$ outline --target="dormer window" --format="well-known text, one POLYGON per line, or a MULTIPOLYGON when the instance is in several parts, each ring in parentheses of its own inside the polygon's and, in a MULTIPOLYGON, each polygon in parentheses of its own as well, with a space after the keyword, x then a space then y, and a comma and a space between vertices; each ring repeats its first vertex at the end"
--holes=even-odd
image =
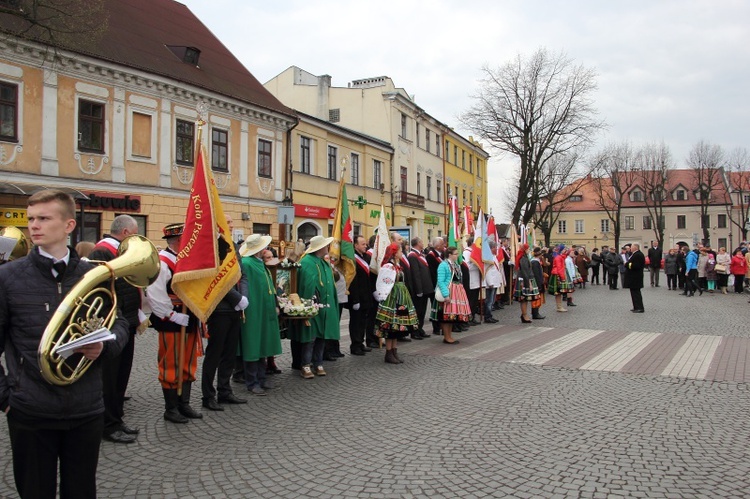
POLYGON ((675 193, 675 200, 681 201, 685 201, 687 199, 685 190, 681 189, 678 189, 675 193))
POLYGON ((167 46, 171 52, 183 62, 194 66, 198 66, 199 59, 201 51, 197 47, 179 46, 167 46))
POLYGON ((573 195, 571 196, 570 197, 570 201, 575 202, 581 202, 583 199, 582 195, 573 195))
POLYGON ((702 185, 694 192, 696 200, 709 200, 710 198, 710 190, 706 185, 702 185))
POLYGON ((630 197, 631 201, 636 202, 642 202, 643 200, 643 192, 639 190, 635 190, 631 192, 630 197))

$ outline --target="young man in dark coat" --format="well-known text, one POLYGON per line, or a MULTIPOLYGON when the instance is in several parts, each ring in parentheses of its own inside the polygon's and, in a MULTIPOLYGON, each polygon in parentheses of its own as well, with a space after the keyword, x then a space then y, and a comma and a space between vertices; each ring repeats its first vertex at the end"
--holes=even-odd
POLYGON ((356 271, 355 276, 349 286, 349 293, 348 300, 350 315, 349 328, 351 344, 350 349, 351 354, 361 356, 373 349, 364 343, 370 317, 374 312, 370 273, 370 259, 367 253, 367 243, 364 236, 359 235, 354 238, 355 260, 356 271))
POLYGON ((637 313, 644 313, 644 308, 641 292, 643 285, 643 277, 645 265, 645 257, 640 250, 639 244, 633 243, 631 246, 631 254, 626 265, 626 285, 630 290, 631 298, 633 306, 632 312, 637 313))
POLYGON ((652 241, 652 246, 648 250, 649 265, 648 263, 650 275, 650 285, 653 287, 659 287, 659 282, 661 262, 663 255, 663 251, 658 245, 658 241, 652 241))
POLYGON ((430 267, 425 255, 423 254, 424 244, 421 238, 416 237, 411 240, 411 249, 407 258, 410 265, 412 286, 411 295, 418 317, 419 328, 417 332, 411 335, 413 339, 420 339, 431 336, 424 331, 424 317, 426 312, 428 300, 434 293, 435 286, 430 275, 430 267))

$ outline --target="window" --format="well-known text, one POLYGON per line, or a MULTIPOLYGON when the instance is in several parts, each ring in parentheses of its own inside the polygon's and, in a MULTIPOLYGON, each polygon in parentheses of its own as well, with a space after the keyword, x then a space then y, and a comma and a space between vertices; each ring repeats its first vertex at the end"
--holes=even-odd
POLYGON ((333 180, 337 180, 337 148, 329 145, 328 148, 328 165, 327 178, 333 180))
POLYGON ((651 216, 642 216, 642 229, 645 230, 650 230, 652 227, 652 221, 651 216))
POLYGON ((144 158, 152 158, 152 116, 147 114, 132 112, 132 126, 131 135, 132 139, 131 150, 131 155, 144 158))
POLYGON ((71 241, 71 245, 75 246, 78 242, 85 241, 96 242, 100 239, 101 213, 87 212, 83 213, 83 224, 81 221, 81 214, 80 212, 76 214, 76 229, 70 235, 71 241), (80 229, 81 225, 83 228, 83 238, 80 237, 81 233, 80 229))
POLYGON ((454 145, 454 162, 453 160, 454 165, 458 166, 458 149, 456 145, 454 145))
POLYGON ((676 191, 675 195, 675 199, 679 201, 685 201, 686 199, 686 194, 685 190, 681 189, 680 189, 676 191))
POLYGON ((558 233, 563 234, 567 233, 567 222, 564 220, 559 220, 558 223, 558 233))
POLYGON ((373 160, 373 187, 377 189, 381 189, 382 177, 382 162, 378 160, 373 160))
POLYGON ((336 108, 338 109, 330 109, 329 112, 329 122, 336 123, 340 121, 340 109, 336 108))
POLYGON ((407 137, 406 132, 407 134, 407 118, 405 114, 401 113, 401 135, 399 135, 403 138, 407 137))
POLYGON ((430 145, 431 135, 430 131, 427 127, 425 130, 425 144, 427 152, 431 152, 431 143, 430 145))
POLYGON ((677 229, 685 229, 686 227, 686 216, 684 215, 678 215, 677 218, 677 229))
POLYGON ((352 152, 351 157, 351 185, 359 185, 360 178, 359 159, 359 155, 352 152))
POLYGON ((259 139, 258 144, 258 177, 271 178, 272 176, 272 142, 264 139, 259 139))
POLYGON ((446 161, 450 161, 450 145, 449 141, 446 140, 445 145, 445 159, 446 161))
POLYGON ((175 160, 177 164, 187 166, 193 166, 194 156, 194 123, 187 121, 177 119, 176 124, 175 153, 175 160))
POLYGON ((727 228, 727 215, 725 214, 718 214, 717 217, 717 228, 727 228))
POLYGON ((743 203, 746 205, 750 205, 750 194, 744 194, 743 197, 743 203))
POLYGON ((473 208, 475 207, 473 200, 473 194, 471 191, 469 194, 469 206, 473 208))
POLYGON ((625 216, 624 219, 623 223, 624 227, 624 230, 635 230, 634 217, 635 216, 625 216))
POLYGON ((421 140, 420 133, 420 127, 419 123, 415 123, 416 129, 415 138, 416 136, 416 143, 417 147, 420 147, 421 140))
POLYGON ((416 183, 417 181, 416 190, 417 188, 416 193, 419 197, 421 194, 421 173, 417 172, 416 177, 416 183))
POLYGON ((78 150, 97 153, 104 153, 104 114, 105 108, 104 104, 94 102, 85 100, 79 100, 78 131, 78 150))
POLYGON ((584 233, 584 221, 579 219, 574 221, 574 230, 576 234, 579 234, 584 233))
POLYGON ((462 191, 462 202, 463 206, 467 206, 467 202, 466 191, 464 188, 462 191))
POLYGON ((300 136, 300 173, 310 174, 311 160, 311 138, 300 136))
POLYGON ((432 200, 431 194, 432 186, 432 177, 430 176, 426 176, 426 196, 427 200, 432 200))
POLYGON ((636 202, 642 202, 643 200, 643 195, 642 191, 638 190, 635 190, 631 192, 631 201, 636 202))
POLYGON ((211 164, 211 168, 216 171, 228 172, 228 132, 225 130, 214 128, 212 130, 212 141, 211 164))
POLYGON ((461 164, 463 170, 466 170, 466 152, 462 150, 461 152, 462 164, 462 166, 461 164))
POLYGON ((478 158, 477 161, 476 172, 477 178, 482 178, 481 167, 481 162, 478 158))
POLYGON ((115 216, 126 214, 132 217, 136 221, 138 229, 137 233, 141 235, 146 236, 147 232, 147 215, 141 215, 126 213, 116 213, 115 216))
POLYGON ((0 140, 16 142, 18 140, 17 131, 18 99, 18 86, 4 82, 0 82, 0 140))
POLYGON ((252 226, 253 233, 257 234, 266 235, 270 235, 271 228, 271 224, 259 223, 253 223, 252 226))
POLYGON ((441 195, 442 190, 441 187, 441 180, 437 180, 436 183, 436 199, 437 201, 441 201, 442 200, 441 195))
POLYGON ((473 163, 474 163, 472 154, 470 154, 469 157, 469 173, 473 174, 473 163))
POLYGON ((440 156, 441 151, 440 144, 440 137, 436 132, 435 139, 435 146, 436 154, 439 158, 440 156))
POLYGON ((569 200, 572 202, 578 202, 582 201, 582 195, 571 195, 569 200))
POLYGON ((710 215, 704 215, 702 216, 701 217, 701 228, 710 228, 711 225, 710 220, 710 215))
POLYGON ((605 233, 605 234, 610 232, 610 219, 606 218, 608 219, 601 219, 600 222, 600 232, 605 233))
POLYGON ((718 247, 728 247, 726 238, 719 238, 718 241, 718 247))

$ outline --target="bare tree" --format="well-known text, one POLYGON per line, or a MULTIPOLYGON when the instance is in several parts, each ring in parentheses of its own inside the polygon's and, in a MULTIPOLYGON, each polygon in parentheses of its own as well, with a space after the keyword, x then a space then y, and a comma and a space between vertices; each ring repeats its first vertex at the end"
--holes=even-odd
POLYGON ((595 191, 597 195, 596 203, 612 222, 612 230, 615 249, 619 248, 620 238, 622 227, 622 210, 631 190, 638 182, 640 170, 640 152, 634 149, 628 141, 617 144, 610 144, 592 158, 592 168, 595 173, 592 180, 595 191))
POLYGON ((723 149, 719 145, 714 145, 702 140, 693 146, 686 161, 691 170, 695 188, 695 193, 700 203, 701 224, 703 235, 704 245, 710 240, 710 223, 708 223, 708 211, 712 201, 712 194, 724 181, 723 175, 724 155, 723 149))
POLYGON ((661 142, 648 144, 641 149, 640 154, 642 168, 639 173, 638 180, 645 192, 644 199, 647 210, 652 221, 652 229, 660 247, 663 247, 665 228, 664 203, 667 199, 668 193, 666 188, 669 184, 669 178, 674 162, 669 148, 662 140, 661 142))
POLYGON ((527 58, 518 55, 516 59, 496 69, 486 66, 482 68, 483 77, 477 94, 473 96, 474 105, 459 118, 467 128, 488 142, 491 147, 519 158, 520 163, 517 190, 512 211, 512 223, 517 225, 519 221, 526 223, 533 219, 540 200, 540 185, 545 163, 556 156, 589 145, 594 137, 606 125, 596 117, 592 96, 596 86, 596 73, 592 70, 576 64, 563 53, 554 55, 542 48, 527 58))
POLYGON ((577 152, 573 151, 567 154, 557 155, 546 162, 542 169, 539 185, 539 194, 540 204, 536 211, 533 219, 535 227, 539 228, 544 235, 545 246, 550 246, 551 240, 551 233, 561 214, 570 205, 571 197, 592 180, 587 172, 581 171, 581 167, 584 163, 577 152))
POLYGON ((733 199, 733 203, 726 206, 727 215, 731 223, 736 226, 741 230, 743 240, 747 240, 749 231, 750 213, 750 155, 746 148, 735 148, 729 155, 726 167, 727 167, 728 181, 733 199))
POLYGON ((6 36, 28 39, 56 48, 82 49, 106 31, 108 20, 108 12, 104 7, 104 0, 0 0, 0 33, 6 36))

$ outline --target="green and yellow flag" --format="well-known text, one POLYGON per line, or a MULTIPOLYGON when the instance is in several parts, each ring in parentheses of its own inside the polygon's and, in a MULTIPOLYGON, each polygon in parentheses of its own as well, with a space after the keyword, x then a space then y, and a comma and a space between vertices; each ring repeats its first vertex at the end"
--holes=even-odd
POLYGON ((336 267, 345 277, 347 288, 352 281, 356 273, 355 262, 355 254, 353 246, 353 224, 349 212, 348 201, 343 173, 340 182, 338 198, 333 230, 333 240, 329 252, 330 258, 333 260, 336 267))

